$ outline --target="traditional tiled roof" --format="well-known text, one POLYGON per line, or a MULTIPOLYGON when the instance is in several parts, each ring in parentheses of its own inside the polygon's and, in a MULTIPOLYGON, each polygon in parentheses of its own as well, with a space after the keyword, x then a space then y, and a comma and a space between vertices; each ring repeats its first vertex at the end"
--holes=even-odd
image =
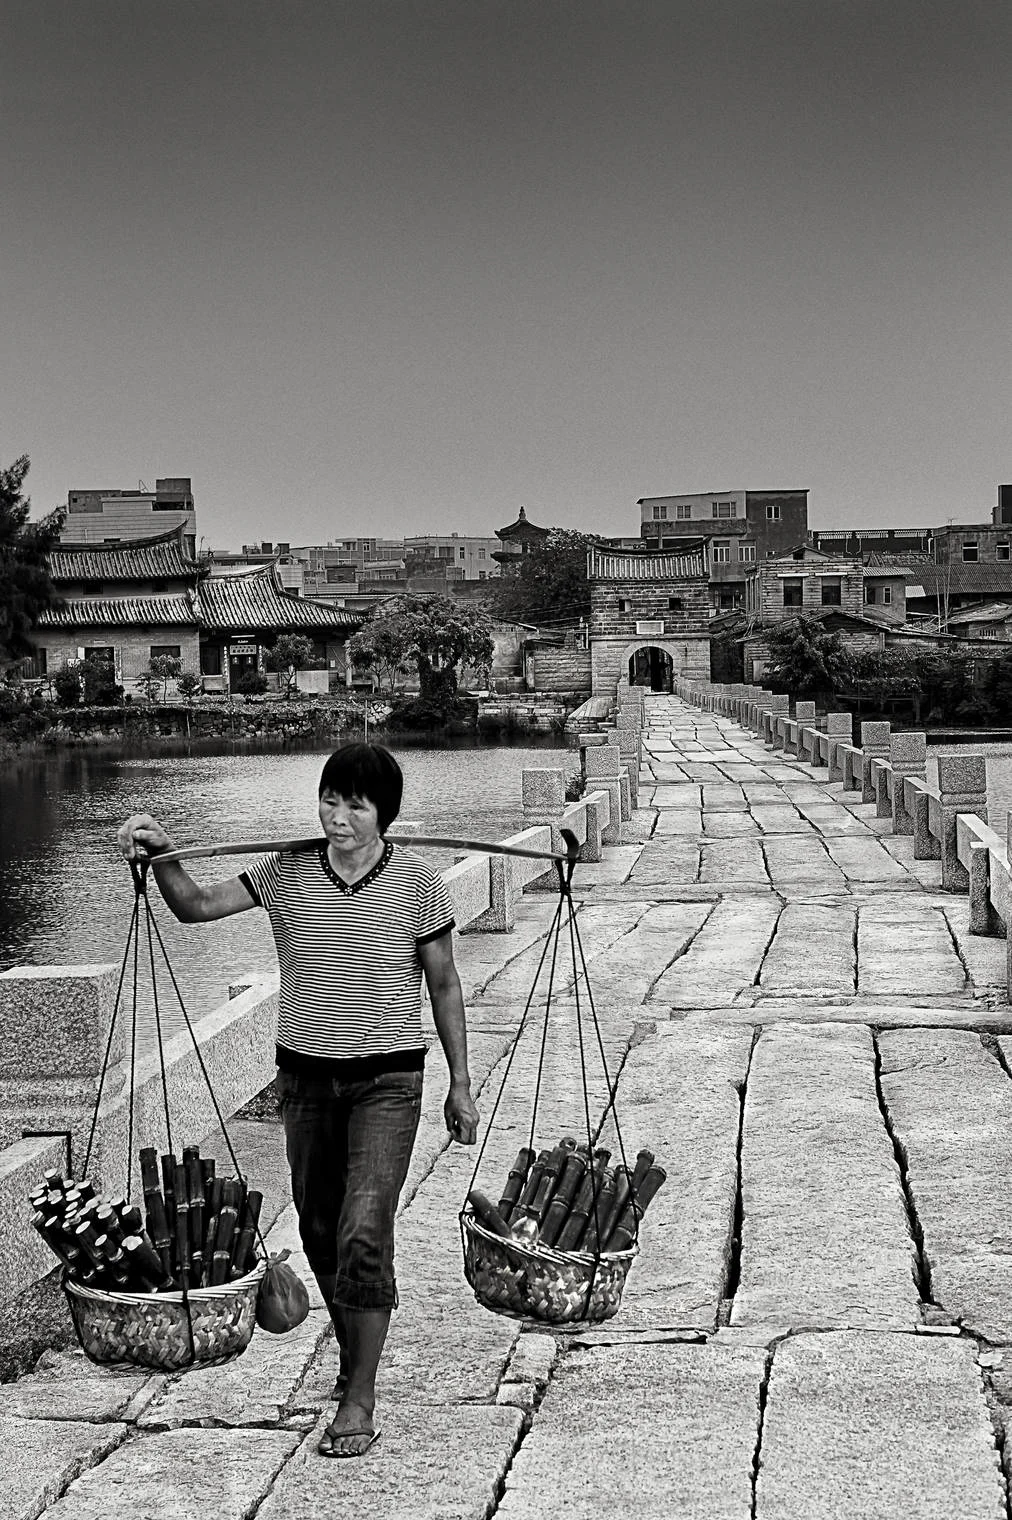
MULTIPOLYGON (((932 597, 949 594, 963 595, 972 594, 1012 596, 1012 564, 998 564, 951 562, 937 565, 927 562, 917 567, 913 579, 923 590, 924 595, 932 597)), ((915 587, 909 586, 907 595, 916 595, 915 587)))
POLYGON ((175 596, 126 597, 67 599, 60 610, 47 610, 36 621, 39 628, 76 628, 92 626, 116 627, 137 626, 198 626, 198 618, 193 597, 187 594, 175 596))
POLYGON ((706 572, 703 551, 698 549, 682 553, 649 553, 641 554, 610 551, 606 549, 592 548, 588 553, 588 578, 592 580, 606 580, 629 579, 649 581, 670 579, 705 578, 706 572))
POLYGON ((933 563, 929 557, 922 552, 912 550, 891 552, 877 551, 866 551, 862 556, 866 568, 912 567, 918 569, 924 566, 929 566, 933 563))
POLYGON ((48 560, 50 575, 54 582, 152 580, 195 579, 200 572, 200 566, 182 553, 182 528, 177 528, 157 537, 122 541, 106 544, 94 543, 82 544, 60 543, 49 553, 48 560))
POLYGON ((1012 616, 1012 603, 1002 602, 990 602, 962 609, 949 613, 949 625, 992 622, 996 623, 1007 622, 1012 616))
POLYGON ((272 631, 278 629, 353 629, 360 625, 361 619, 346 611, 322 602, 299 597, 284 591, 278 580, 275 566, 269 565, 251 570, 248 574, 206 579, 201 584, 198 593, 202 626, 209 632, 226 632, 234 629, 272 631))

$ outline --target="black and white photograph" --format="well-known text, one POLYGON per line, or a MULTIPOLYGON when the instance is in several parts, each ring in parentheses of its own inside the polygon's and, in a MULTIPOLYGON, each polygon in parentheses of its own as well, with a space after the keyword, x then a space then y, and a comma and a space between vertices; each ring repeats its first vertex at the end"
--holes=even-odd
POLYGON ((0 1520, 1008 1520, 1012 1515, 1012 357, 1012 7, 996 0, 6 0, 0 31, 0 1437, 0 1520))

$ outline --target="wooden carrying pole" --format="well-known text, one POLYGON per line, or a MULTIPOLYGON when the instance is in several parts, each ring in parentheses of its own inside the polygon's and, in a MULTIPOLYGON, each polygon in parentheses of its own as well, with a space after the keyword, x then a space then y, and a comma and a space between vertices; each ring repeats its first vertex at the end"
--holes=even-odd
MULTIPOLYGON (((249 842, 187 847, 163 852, 147 858, 156 865, 170 862, 230 855, 307 852, 318 848, 326 842, 323 835, 310 838, 249 842)), ((402 845, 452 849, 565 862, 575 861, 579 848, 578 841, 571 835, 572 844, 568 853, 545 851, 493 842, 447 837, 401 834, 390 832, 383 836, 388 841, 402 845)))

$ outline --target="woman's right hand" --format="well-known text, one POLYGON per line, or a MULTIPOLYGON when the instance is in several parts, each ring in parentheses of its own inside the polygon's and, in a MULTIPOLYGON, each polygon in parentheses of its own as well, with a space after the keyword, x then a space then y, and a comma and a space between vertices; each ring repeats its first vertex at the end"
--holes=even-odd
POLYGON ((122 853, 128 861, 137 859, 139 855, 156 855, 175 848, 173 842, 158 820, 148 813, 133 815, 118 829, 117 842, 122 853))

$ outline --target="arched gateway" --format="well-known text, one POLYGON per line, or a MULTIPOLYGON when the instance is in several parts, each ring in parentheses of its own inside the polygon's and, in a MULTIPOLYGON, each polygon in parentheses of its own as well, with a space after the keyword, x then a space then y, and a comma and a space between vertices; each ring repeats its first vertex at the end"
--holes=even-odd
POLYGON ((590 642, 593 695, 614 696, 619 680, 661 691, 671 691, 676 677, 709 679, 709 598, 705 543, 676 553, 594 547, 588 553, 588 575, 591 593, 590 642))

